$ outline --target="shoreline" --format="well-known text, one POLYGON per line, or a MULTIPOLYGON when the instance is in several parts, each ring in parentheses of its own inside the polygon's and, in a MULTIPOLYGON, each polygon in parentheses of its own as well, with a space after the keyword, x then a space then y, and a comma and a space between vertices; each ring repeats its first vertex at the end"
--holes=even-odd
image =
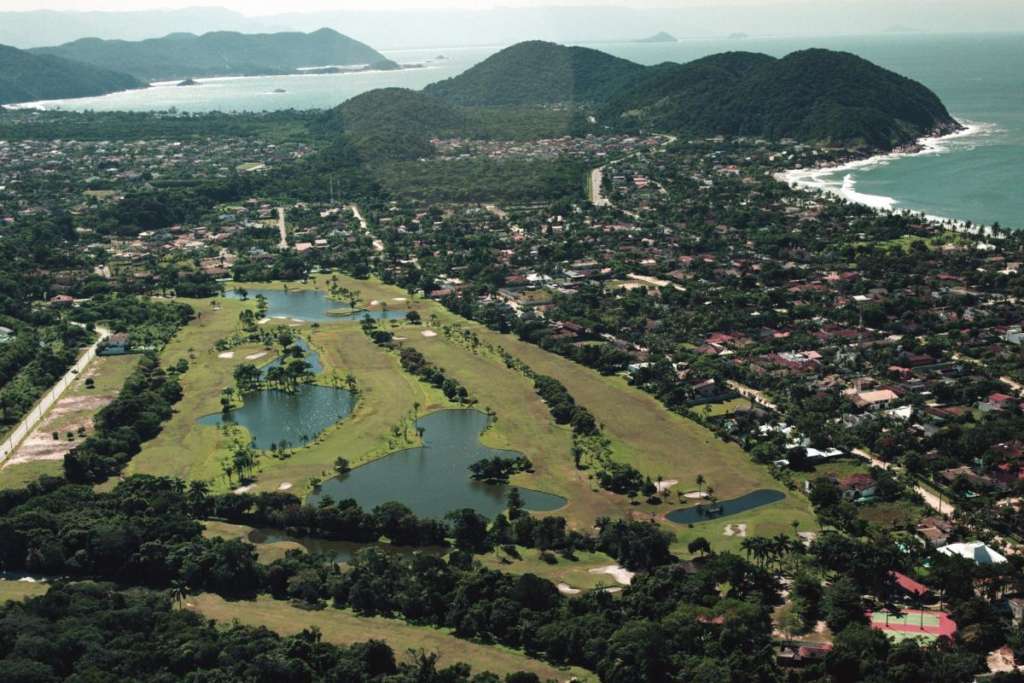
POLYGON ((945 135, 927 136, 918 139, 914 144, 921 149, 912 152, 897 151, 882 153, 861 159, 819 167, 791 169, 773 174, 774 179, 807 192, 818 192, 879 211, 895 213, 906 212, 920 217, 942 229, 992 237, 991 227, 968 220, 930 214, 925 211, 899 207, 900 200, 894 197, 861 193, 856 190, 856 180, 853 176, 854 172, 888 164, 901 159, 928 155, 943 154, 949 151, 948 142, 980 135, 995 129, 995 124, 972 122, 964 122, 962 129, 945 135), (833 177, 839 174, 844 174, 841 181, 837 182, 833 177))

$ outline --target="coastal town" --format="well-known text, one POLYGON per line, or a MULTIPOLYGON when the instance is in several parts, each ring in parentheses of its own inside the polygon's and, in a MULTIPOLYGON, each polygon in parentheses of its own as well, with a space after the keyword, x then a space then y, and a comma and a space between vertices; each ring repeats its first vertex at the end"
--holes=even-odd
POLYGON ((389 87, 362 93, 329 110, 221 113, 0 110, 0 622, 1 680, 128 679, 359 681, 366 683, 687 683, 691 681, 782 683, 1015 683, 1024 672, 1024 234, 996 223, 981 225, 848 201, 856 195, 819 181, 828 172, 926 152, 965 129, 927 88, 844 52, 805 49, 782 58, 732 51, 687 64, 643 66, 586 48, 531 41, 507 48, 463 74, 416 91, 389 87), (811 107, 782 84, 812 72, 811 107), (547 68, 565 63, 578 70, 570 79, 547 68), (857 106, 829 98, 846 88, 857 106))

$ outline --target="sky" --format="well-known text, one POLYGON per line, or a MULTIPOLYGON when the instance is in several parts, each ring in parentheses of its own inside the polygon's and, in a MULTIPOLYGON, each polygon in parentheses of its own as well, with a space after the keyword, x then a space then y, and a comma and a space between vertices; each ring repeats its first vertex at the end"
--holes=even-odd
MULTIPOLYGON (((425 0, 289 0, 285 4, 278 0, 219 0, 215 2, 203 3, 196 0, 0 0, 0 11, 55 10, 97 11, 117 11, 179 9, 205 5, 223 7, 251 16, 257 16, 291 12, 302 12, 340 10, 379 10, 445 8, 472 9, 485 9, 497 7, 591 6, 651 7, 662 8, 715 5, 759 5, 797 6, 811 2, 832 2, 838 4, 849 0, 425 0)), ((968 0, 975 3, 985 4, 986 0, 968 0)))

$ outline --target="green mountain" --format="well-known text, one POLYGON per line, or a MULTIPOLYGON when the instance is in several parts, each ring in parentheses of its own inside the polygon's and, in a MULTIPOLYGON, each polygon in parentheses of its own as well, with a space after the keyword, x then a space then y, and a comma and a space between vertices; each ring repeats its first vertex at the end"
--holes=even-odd
POLYGON ((643 73, 646 67, 588 48, 563 46, 541 41, 529 41, 504 49, 458 76, 427 86, 423 92, 456 104, 469 105, 528 105, 572 102, 591 103, 603 101, 611 91, 643 73))
POLYGON ((189 78, 221 76, 248 76, 292 73, 304 67, 394 64, 383 55, 367 45, 329 29, 324 28, 309 34, 294 32, 263 34, 245 34, 227 31, 207 33, 199 36, 188 33, 174 33, 161 38, 138 41, 83 39, 55 47, 37 48, 33 53, 53 55, 83 62, 104 68, 119 68, 140 79, 151 81, 178 80, 189 78))
POLYGON ((43 100, 95 96, 123 90, 145 87, 146 84, 129 75, 49 55, 39 55, 0 44, 0 104, 7 104, 43 100))
POLYGON ((737 135, 865 145, 886 148, 907 143, 933 131, 954 131, 958 126, 936 95, 922 85, 851 54, 818 49, 796 52, 781 59, 748 52, 721 53, 684 64, 668 63, 646 67, 593 50, 541 42, 526 42, 507 48, 458 76, 426 87, 424 93, 458 105, 494 105, 571 103, 591 107, 602 124, 618 130, 651 130, 699 135, 737 135))
POLYGON ((614 92, 598 117, 608 125, 681 132, 700 135, 724 134, 864 145, 885 148, 907 143, 935 131, 954 131, 958 126, 937 96, 923 85, 848 53, 816 49, 795 52, 781 59, 758 54, 737 52, 716 55, 685 64, 665 64, 650 68, 644 77, 614 92))

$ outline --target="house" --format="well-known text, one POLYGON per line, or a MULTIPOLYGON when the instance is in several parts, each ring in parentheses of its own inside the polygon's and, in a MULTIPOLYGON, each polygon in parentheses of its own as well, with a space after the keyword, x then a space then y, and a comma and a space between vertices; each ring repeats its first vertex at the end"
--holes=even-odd
POLYGON ((928 517, 921 520, 916 527, 919 534, 923 536, 929 544, 935 547, 944 545, 947 541, 949 536, 953 530, 953 525, 946 520, 940 517, 928 517))
POLYGON ((56 307, 70 307, 74 302, 73 297, 65 294, 61 294, 51 297, 49 300, 50 305, 56 307))
POLYGON ((873 477, 867 474, 858 473, 849 475, 838 482, 839 488, 843 495, 844 499, 854 501, 861 500, 865 500, 873 497, 876 490, 877 484, 873 477))
POLYGON ((104 356, 122 355, 128 353, 130 346, 130 339, 128 334, 124 333, 115 333, 102 340, 97 349, 97 355, 104 356))
POLYGON ((855 392, 857 391, 850 392, 848 396, 852 403, 859 408, 863 408, 874 409, 890 405, 894 401, 898 400, 899 396, 891 389, 878 389, 878 390, 855 392))
POLYGON ((1007 558, 985 544, 985 543, 978 541, 966 543, 954 543, 938 548, 938 552, 948 556, 959 556, 973 561, 977 564, 982 565, 999 564, 1007 562, 1007 558))

